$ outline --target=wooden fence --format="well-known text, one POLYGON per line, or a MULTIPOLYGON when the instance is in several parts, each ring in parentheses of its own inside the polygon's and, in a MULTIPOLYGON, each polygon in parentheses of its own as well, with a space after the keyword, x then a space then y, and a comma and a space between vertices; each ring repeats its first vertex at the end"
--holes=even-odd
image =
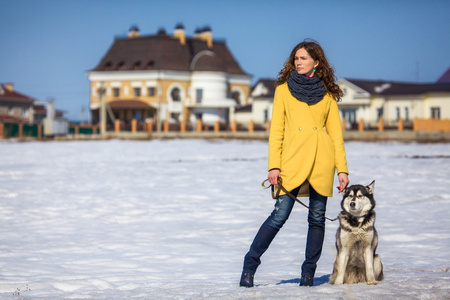
MULTIPOLYGON (((238 122, 234 121, 229 124, 229 128, 226 128, 217 121, 211 126, 204 124, 198 119, 195 125, 188 124, 184 121, 180 122, 177 126, 172 126, 168 121, 164 121, 161 128, 163 132, 176 131, 183 133, 189 130, 199 132, 213 131, 216 132, 224 131, 237 132, 238 130, 251 132, 258 131, 253 121, 250 121, 247 126, 238 126, 238 122)), ((4 123, 0 122, 0 138, 17 138, 22 139, 26 137, 36 138, 39 140, 43 139, 43 124, 4 123)), ((423 131, 446 132, 450 132, 450 119, 439 120, 437 119, 424 119, 414 118, 412 131, 423 131)), ((117 133, 123 131, 129 131, 133 132, 142 131, 146 132, 150 134, 156 130, 156 124, 152 121, 142 124, 138 124, 137 120, 132 120, 130 128, 124 129, 120 120, 116 120, 115 124, 109 130, 117 133)), ((92 135, 100 133, 99 125, 85 124, 70 124, 68 134, 79 135, 92 135)), ((404 121, 399 118, 397 128, 388 128, 391 130, 404 131, 404 121)), ((270 121, 268 120, 264 126, 259 125, 258 130, 268 132, 270 129, 270 121)), ((378 122, 378 126, 377 131, 381 132, 386 130, 382 117, 378 122)), ((367 130, 364 125, 364 120, 361 119, 358 123, 358 131, 363 131, 367 130)), ((345 119, 342 119, 342 130, 347 132, 345 119)))

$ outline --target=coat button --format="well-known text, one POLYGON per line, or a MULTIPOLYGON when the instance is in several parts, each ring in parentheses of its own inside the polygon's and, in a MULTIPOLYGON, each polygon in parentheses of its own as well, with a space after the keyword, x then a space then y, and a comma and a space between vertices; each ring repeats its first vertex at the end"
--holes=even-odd
POLYGON ((313 127, 314 130, 318 129, 316 128, 318 127, 313 127))
POLYGON ((303 129, 300 127, 299 130, 300 131, 303 129))

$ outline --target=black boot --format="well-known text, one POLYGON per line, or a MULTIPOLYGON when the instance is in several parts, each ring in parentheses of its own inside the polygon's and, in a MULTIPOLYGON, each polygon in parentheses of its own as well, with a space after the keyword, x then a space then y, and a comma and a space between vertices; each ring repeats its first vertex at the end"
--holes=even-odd
POLYGON ((248 271, 243 271, 241 276, 240 285, 241 287, 245 287, 249 288, 254 286, 253 282, 254 276, 254 274, 248 271))
POLYGON ((323 242, 324 238, 324 228, 310 226, 308 230, 307 241, 305 255, 305 260, 302 266, 302 276, 300 286, 313 286, 314 280, 314 276, 318 261, 321 255, 323 242))
POLYGON ((249 251, 246 255, 244 261, 243 271, 241 281, 241 286, 249 287, 253 286, 253 278, 257 268, 261 262, 260 258, 267 249, 279 230, 271 226, 267 225, 267 220, 261 227, 258 232, 254 239, 249 251), (243 279, 247 279, 245 278, 249 279, 244 282, 247 283, 249 284, 243 284, 243 279))
POLYGON ((313 286, 314 284, 314 275, 311 276, 310 274, 303 274, 301 278, 300 286, 313 286))

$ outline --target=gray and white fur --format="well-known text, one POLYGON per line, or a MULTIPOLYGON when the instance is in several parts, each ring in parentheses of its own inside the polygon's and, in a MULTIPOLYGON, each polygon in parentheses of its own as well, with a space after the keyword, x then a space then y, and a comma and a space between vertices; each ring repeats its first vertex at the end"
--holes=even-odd
POLYGON ((383 266, 380 258, 376 251, 378 244, 378 235, 374 225, 376 217, 375 212, 374 188, 375 180, 371 184, 365 187, 362 185, 353 185, 343 190, 343 199, 341 202, 342 211, 339 215, 340 226, 337 230, 336 237, 336 241, 337 255, 332 275, 330 277, 330 283, 337 284, 347 284, 365 282, 370 285, 376 284, 384 278, 383 271, 383 266))

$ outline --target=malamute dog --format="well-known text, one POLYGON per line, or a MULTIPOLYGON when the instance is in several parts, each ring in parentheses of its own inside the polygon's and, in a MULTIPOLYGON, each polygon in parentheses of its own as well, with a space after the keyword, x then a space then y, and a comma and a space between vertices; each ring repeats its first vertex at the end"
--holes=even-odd
POLYGON ((330 277, 330 283, 337 284, 348 284, 361 282, 365 282, 372 285, 383 279, 383 267, 380 257, 376 253, 376 249, 378 245, 378 234, 374 227, 375 221, 375 212, 374 188, 375 180, 371 184, 365 187, 361 185, 353 185, 343 190, 343 199, 341 202, 342 211, 339 215, 340 226, 337 230, 336 237, 336 241, 337 255, 332 275, 330 277))

